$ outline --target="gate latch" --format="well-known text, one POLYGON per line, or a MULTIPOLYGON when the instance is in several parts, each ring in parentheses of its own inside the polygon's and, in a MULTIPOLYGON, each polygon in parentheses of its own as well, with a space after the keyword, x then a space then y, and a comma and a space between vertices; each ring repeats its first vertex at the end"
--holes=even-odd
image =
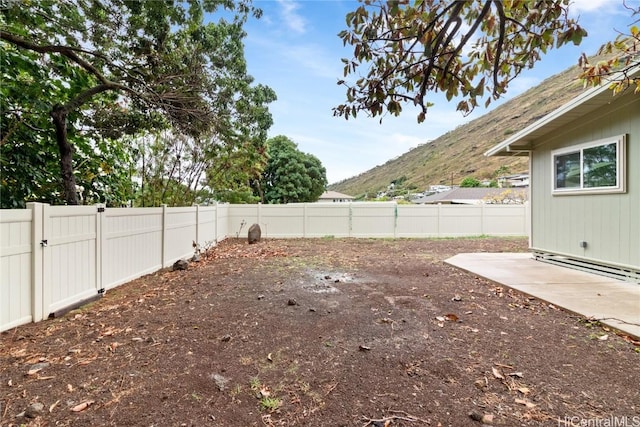
POLYGON ((41 240, 40 244, 43 248, 48 246, 48 240, 44 239, 45 240, 41 240))

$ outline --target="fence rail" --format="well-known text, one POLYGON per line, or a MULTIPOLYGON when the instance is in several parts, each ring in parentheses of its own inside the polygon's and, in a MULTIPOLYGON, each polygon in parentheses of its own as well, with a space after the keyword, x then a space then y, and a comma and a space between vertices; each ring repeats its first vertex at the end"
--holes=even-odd
POLYGON ((141 276, 172 265, 178 259, 189 257, 193 254, 193 243, 212 245, 228 237, 246 237, 249 226, 254 223, 260 224, 264 238, 310 238, 327 236, 365 238, 418 238, 484 235, 507 236, 527 236, 529 228, 528 208, 524 205, 511 206, 505 205, 457 206, 452 205, 408 206, 391 203, 330 203, 274 205, 221 205, 172 208, 106 208, 99 206, 53 206, 30 202, 25 210, 0 210, 0 332, 25 323, 42 320, 58 310, 71 306, 141 276))

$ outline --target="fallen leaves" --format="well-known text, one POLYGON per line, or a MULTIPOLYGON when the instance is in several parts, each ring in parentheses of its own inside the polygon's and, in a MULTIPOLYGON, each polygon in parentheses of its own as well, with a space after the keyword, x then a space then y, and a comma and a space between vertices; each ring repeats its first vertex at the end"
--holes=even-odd
POLYGON ((496 379, 499 379, 504 380, 505 379, 504 375, 497 369, 498 368, 492 367, 492 371, 493 375, 496 379))
POLYGON ((438 327, 443 327, 445 321, 453 322, 454 323, 461 322, 461 321, 457 315, 452 313, 448 313, 443 316, 436 316, 435 318, 438 323, 438 327))
POLYGON ((85 410, 93 404, 96 402, 93 400, 86 400, 82 402, 71 408, 72 413, 73 412, 81 412, 85 410))
POLYGON ((527 395, 530 393, 530 389, 527 387, 519 387, 517 390, 521 393, 526 396, 527 395))
POLYGON ((526 408, 531 409, 537 406, 537 405, 533 403, 526 399, 521 399, 517 398, 513 401, 515 401, 515 403, 520 404, 526 406, 526 408))

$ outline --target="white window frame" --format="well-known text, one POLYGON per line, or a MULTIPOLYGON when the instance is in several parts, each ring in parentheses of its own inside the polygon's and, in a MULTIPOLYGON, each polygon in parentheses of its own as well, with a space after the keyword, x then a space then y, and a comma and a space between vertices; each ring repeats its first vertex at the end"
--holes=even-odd
POLYGON ((618 193, 622 193, 626 192, 626 134, 611 137, 558 149, 551 151, 551 191, 553 195, 599 194, 618 193), (583 152, 586 149, 598 146, 611 144, 616 143, 616 186, 598 187, 584 187, 583 152), (564 155, 574 153, 580 153, 580 186, 569 188, 556 188, 557 181, 556 176, 556 157, 564 155))

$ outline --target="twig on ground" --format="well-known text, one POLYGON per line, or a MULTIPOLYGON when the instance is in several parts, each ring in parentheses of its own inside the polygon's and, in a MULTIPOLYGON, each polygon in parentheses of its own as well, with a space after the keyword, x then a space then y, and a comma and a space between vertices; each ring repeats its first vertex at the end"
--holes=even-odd
POLYGON ((377 419, 373 419, 363 416, 362 419, 367 422, 362 427, 367 427, 373 425, 379 425, 382 423, 383 426, 388 426, 392 421, 397 420, 412 422, 419 422, 429 424, 429 422, 409 414, 404 411, 395 411, 391 410, 390 412, 399 415, 391 415, 383 418, 377 419))

